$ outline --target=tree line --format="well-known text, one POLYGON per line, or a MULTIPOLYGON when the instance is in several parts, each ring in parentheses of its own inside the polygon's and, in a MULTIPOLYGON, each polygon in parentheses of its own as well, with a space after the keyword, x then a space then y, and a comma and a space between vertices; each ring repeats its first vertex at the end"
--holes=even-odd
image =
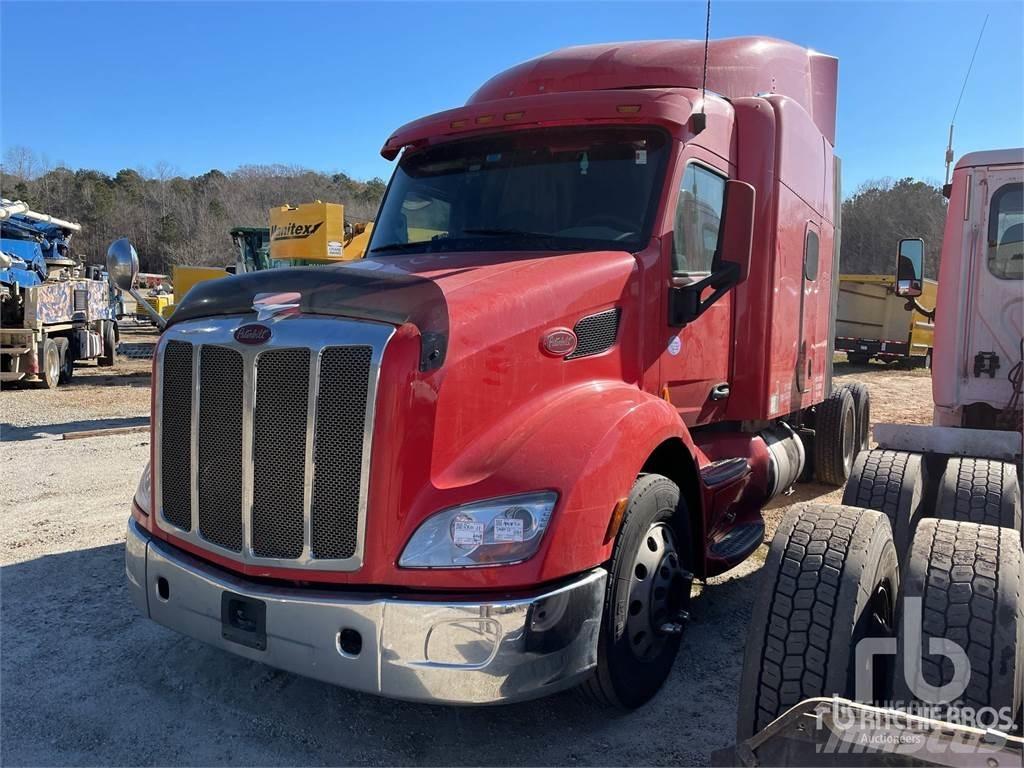
POLYGON ((383 180, 360 181, 341 173, 329 174, 287 165, 250 165, 226 173, 215 169, 198 176, 186 177, 172 173, 164 164, 147 173, 125 168, 112 176, 91 169, 50 168, 29 150, 14 147, 6 152, 0 170, 0 193, 5 198, 25 201, 32 209, 82 224, 82 231, 74 236, 73 245, 78 257, 91 264, 102 264, 110 241, 127 236, 138 250, 142 271, 167 273, 176 264, 225 266, 236 261, 229 230, 237 226, 268 226, 270 208, 319 200, 344 204, 346 222, 357 223, 373 219, 386 186, 383 180))
MULTIPOLYGON (((81 223, 84 229, 74 239, 77 252, 90 263, 102 263, 108 244, 116 238, 128 236, 137 247, 143 271, 168 272, 174 264, 225 265, 235 262, 229 231, 234 226, 267 226, 270 207, 321 200, 345 204, 346 222, 363 222, 374 218, 385 188, 384 180, 359 181, 341 173, 331 174, 285 165, 250 165, 226 173, 216 169, 192 178, 174 174, 163 164, 148 172, 125 169, 112 176, 91 169, 50 168, 28 149, 14 147, 6 152, 0 171, 0 192, 5 198, 25 200, 33 209, 81 223)), ((898 239, 905 237, 923 237, 926 244, 926 276, 936 276, 947 202, 936 185, 908 178, 883 179, 866 182, 842 203, 841 269, 842 273, 892 274, 898 239)))

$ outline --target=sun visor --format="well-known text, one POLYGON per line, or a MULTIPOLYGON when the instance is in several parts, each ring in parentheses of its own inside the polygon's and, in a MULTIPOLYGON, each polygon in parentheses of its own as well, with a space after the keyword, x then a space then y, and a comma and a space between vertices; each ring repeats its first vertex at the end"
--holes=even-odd
POLYGON ((408 123, 393 134, 381 148, 381 155, 388 160, 394 160, 403 148, 461 136, 525 126, 552 125, 599 122, 609 124, 660 124, 668 127, 685 125, 692 111, 692 105, 685 95, 674 89, 647 89, 534 95, 496 100, 462 107, 442 112, 408 123))

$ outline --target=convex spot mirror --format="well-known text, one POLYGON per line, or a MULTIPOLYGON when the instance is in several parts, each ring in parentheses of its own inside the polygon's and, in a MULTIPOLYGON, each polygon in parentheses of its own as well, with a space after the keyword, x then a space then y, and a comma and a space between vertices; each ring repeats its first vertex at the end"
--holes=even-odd
POLYGON ((924 241, 918 237, 899 240, 897 263, 896 286, 896 295, 906 298, 912 298, 921 296, 923 288, 924 241))
POLYGON ((139 271, 139 262, 137 253, 135 249, 127 238, 122 238, 113 242, 108 249, 106 257, 107 271, 111 282, 118 288, 125 291, 130 291, 133 287, 139 271))

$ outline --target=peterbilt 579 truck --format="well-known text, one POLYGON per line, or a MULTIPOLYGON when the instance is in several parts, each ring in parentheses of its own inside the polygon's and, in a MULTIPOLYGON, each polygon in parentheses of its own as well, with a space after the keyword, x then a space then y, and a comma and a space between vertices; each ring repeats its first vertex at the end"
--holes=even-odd
MULTIPOLYGON (((253 660, 351 688, 405 699, 466 704, 515 701, 582 684, 600 701, 637 707, 659 690, 677 654, 693 581, 736 567, 763 542, 762 506, 792 485, 812 460, 819 479, 841 485, 862 443, 864 389, 833 388, 831 373, 840 187, 834 144, 837 59, 765 37, 711 41, 706 70, 703 40, 588 45, 554 52, 498 74, 460 107, 409 123, 386 140, 381 154, 399 161, 382 203, 366 260, 343 265, 252 273, 196 284, 172 315, 155 354, 151 457, 132 506, 125 554, 129 589, 144 614, 168 627, 253 660)), ((121 240, 109 252, 111 275, 130 283, 134 251, 121 240)))

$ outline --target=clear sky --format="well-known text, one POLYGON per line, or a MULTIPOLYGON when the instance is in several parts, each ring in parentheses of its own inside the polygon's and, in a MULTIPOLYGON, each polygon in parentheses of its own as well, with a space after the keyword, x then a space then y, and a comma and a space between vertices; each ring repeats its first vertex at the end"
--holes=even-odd
MULTIPOLYGON (((57 164, 115 172, 122 168, 152 168, 161 161, 184 175, 245 164, 285 163, 364 178, 389 176, 392 168, 377 152, 392 129, 413 118, 461 104, 488 76, 524 59, 570 44, 636 39, 704 37, 704 3, 501 2, 393 3, 27 3, 0 1, 0 145, 26 146, 57 164)), ((800 3, 747 3, 713 0, 712 37, 761 34, 783 38, 840 57, 837 152, 844 158, 844 188, 848 194, 867 178, 911 176, 941 181, 948 126, 977 35, 987 13, 990 17, 957 121, 955 153, 1024 144, 1024 102, 1022 98, 1024 4, 1017 2, 914 3, 808 2, 800 3)))

